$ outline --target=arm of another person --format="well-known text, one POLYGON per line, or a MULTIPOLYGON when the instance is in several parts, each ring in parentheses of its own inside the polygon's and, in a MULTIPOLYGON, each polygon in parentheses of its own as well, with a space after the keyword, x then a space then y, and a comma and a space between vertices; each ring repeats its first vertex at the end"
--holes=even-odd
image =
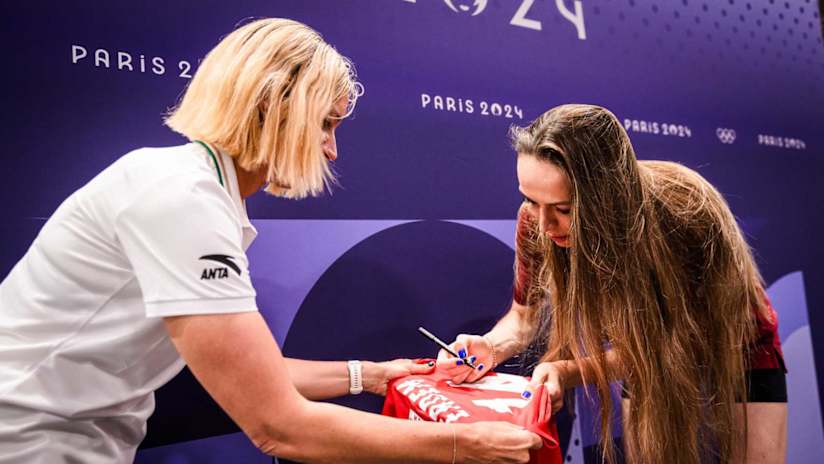
MULTIPOLYGON (((350 382, 348 366, 346 361, 313 361, 290 358, 284 358, 293 384, 301 395, 310 400, 321 400, 339 397, 349 394, 350 382)), ((430 373, 434 368, 434 364, 418 364, 408 359, 397 359, 392 361, 378 362, 362 361, 362 381, 364 391, 378 395, 385 395, 388 382, 398 377, 430 373)))
POLYGON ((483 336, 460 334, 450 346, 453 350, 465 359, 455 358, 446 351, 442 349, 438 355, 437 367, 449 375, 454 383, 474 382, 501 363, 525 350, 534 333, 535 328, 528 325, 528 312, 533 309, 514 300, 509 310, 488 333, 483 336), (464 363, 467 357, 477 367, 474 371, 464 363))
POLYGON ((210 394, 240 427, 259 449, 268 454, 308 462, 352 462, 356 463, 417 462, 457 462, 528 462, 528 448, 539 447, 541 442, 537 436, 509 424, 498 423, 454 424, 450 427, 438 424, 393 419, 329 404, 310 402, 300 395, 289 378, 287 364, 269 330, 258 311, 232 314, 177 316, 164 318, 165 325, 176 347, 196 377, 210 394), (453 443, 457 444, 457 456, 453 456, 453 443))
MULTIPOLYGON (((551 408, 553 413, 559 410, 563 405, 563 394, 566 389, 573 388, 584 384, 585 380, 591 381, 595 378, 593 365, 595 361, 591 358, 585 358, 577 362, 573 360, 564 360, 543 362, 537 365, 533 371, 531 379, 523 396, 530 397, 542 384, 551 398, 551 408)), ((609 350, 604 353, 608 380, 620 380, 625 374, 622 364, 614 351, 609 350)))

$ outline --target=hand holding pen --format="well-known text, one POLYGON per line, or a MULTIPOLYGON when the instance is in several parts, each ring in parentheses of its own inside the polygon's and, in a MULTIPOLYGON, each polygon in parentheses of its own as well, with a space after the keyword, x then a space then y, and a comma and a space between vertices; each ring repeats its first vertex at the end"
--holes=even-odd
POLYGON ((438 355, 437 368, 448 375, 454 383, 474 382, 482 377, 494 367, 494 348, 486 338, 475 335, 459 335, 453 343, 448 345, 421 327, 419 331, 442 348, 438 355))

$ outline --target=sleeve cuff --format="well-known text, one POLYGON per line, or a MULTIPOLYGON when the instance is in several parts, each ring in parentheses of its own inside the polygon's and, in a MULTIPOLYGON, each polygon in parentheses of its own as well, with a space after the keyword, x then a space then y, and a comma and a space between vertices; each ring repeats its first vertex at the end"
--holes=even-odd
POLYGON ((145 304, 147 317, 165 317, 185 315, 201 315, 248 312, 258 311, 254 297, 242 297, 240 298, 206 299, 151 302, 145 304))

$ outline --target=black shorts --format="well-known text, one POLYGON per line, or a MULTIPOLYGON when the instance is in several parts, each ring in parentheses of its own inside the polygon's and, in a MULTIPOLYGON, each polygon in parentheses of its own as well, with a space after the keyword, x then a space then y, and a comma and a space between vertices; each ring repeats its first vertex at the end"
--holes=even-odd
MULTIPOLYGON (((779 368, 769 369, 754 369, 747 371, 747 402, 752 403, 787 403, 786 375, 784 369, 779 368)), ((624 381, 622 391, 622 398, 631 399, 630 386, 624 381)))

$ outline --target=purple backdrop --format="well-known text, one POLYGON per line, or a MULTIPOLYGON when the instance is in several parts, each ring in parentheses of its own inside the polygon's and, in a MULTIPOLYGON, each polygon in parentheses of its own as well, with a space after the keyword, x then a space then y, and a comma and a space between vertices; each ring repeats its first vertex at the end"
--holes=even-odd
MULTIPOLYGON (((640 158, 677 160, 698 170, 723 191, 749 237, 777 308, 789 367, 790 462, 811 462, 824 444, 821 422, 821 395, 824 378, 824 314, 813 309, 824 307, 824 253, 816 238, 824 223, 819 213, 824 149, 824 55, 818 6, 811 0, 473 0, 250 0, 233 2, 209 1, 154 4, 119 1, 79 5, 56 2, 5 2, 2 6, 6 66, 3 72, 6 181, 0 188, 5 207, 0 267, 5 276, 61 200, 118 157, 136 147, 180 144, 182 140, 161 125, 162 114, 177 100, 202 56, 236 25, 255 17, 280 16, 307 22, 355 62, 366 92, 354 115, 339 131, 341 189, 323 198, 294 202, 258 196, 249 201, 249 212, 261 232, 250 253, 259 306, 286 353, 319 358, 425 356, 433 351, 412 333, 418 322, 428 322, 447 338, 463 330, 485 330, 506 308, 511 277, 513 221, 518 204, 513 154, 505 137, 510 124, 524 124, 553 105, 570 102, 596 103, 612 109, 626 125, 640 158)), ((162 389, 138 462, 265 462, 186 372, 162 389)), ((592 406, 579 398, 577 421, 568 418, 561 437, 572 462, 593 462, 592 406)), ((380 400, 358 397, 340 402, 374 411, 380 400)))

